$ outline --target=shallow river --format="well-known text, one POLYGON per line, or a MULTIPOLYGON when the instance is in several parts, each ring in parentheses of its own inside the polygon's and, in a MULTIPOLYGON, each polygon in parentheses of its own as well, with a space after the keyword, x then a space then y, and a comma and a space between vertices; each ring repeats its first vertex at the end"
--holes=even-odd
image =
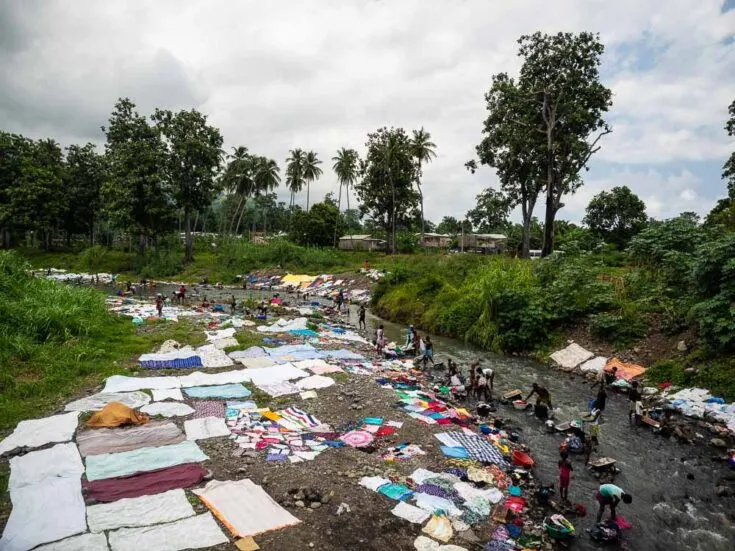
MULTIPOLYGON (((724 464, 711 461, 713 450, 706 446, 683 445, 653 434, 645 428, 630 428, 627 419, 627 403, 624 397, 610 392, 608 399, 597 457, 608 456, 617 459, 621 471, 614 482, 634 497, 631 505, 620 504, 618 512, 634 525, 634 529, 624 532, 628 550, 661 550, 732 551, 735 547, 735 515, 733 498, 718 498, 714 489, 726 477, 735 476, 724 464)), ((482 351, 457 340, 435 337, 435 360, 442 361, 451 356, 466 372, 469 361, 475 358, 494 369, 496 393, 515 388, 528 392, 536 380, 550 391, 557 420, 569 420, 580 417, 588 401, 594 394, 587 380, 560 372, 526 359, 498 355, 482 351)), ((556 482, 558 478, 558 450, 562 437, 546 433, 543 423, 528 415, 506 406, 499 405, 498 415, 510 418, 522 427, 522 439, 530 446, 537 463, 536 474, 545 482, 556 482)), ((599 483, 585 468, 579 457, 572 457, 574 468, 570 490, 570 501, 584 503, 588 513, 586 518, 577 520, 578 537, 574 547, 578 549, 596 549, 584 531, 593 525, 596 512, 594 493, 599 483)), ((368 330, 371 335, 379 322, 384 324, 387 338, 403 344, 406 328, 368 315, 368 330)), ((211 300, 225 300, 233 291, 210 289, 203 293, 211 300)), ((269 297, 268 292, 250 291, 246 294, 259 299, 269 297)), ((357 307, 353 306, 349 318, 357 324, 357 307)), ((173 287, 162 287, 158 292, 172 293, 173 287)), ((244 291, 234 291, 238 300, 245 295, 244 291)))

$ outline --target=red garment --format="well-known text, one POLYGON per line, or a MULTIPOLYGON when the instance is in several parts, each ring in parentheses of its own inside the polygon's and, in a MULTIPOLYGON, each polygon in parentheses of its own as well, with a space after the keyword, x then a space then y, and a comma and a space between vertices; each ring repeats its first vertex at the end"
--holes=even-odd
POLYGON ((93 481, 83 481, 84 494, 87 498, 100 502, 112 502, 124 498, 131 498, 161 493, 169 490, 181 488, 189 488, 201 482, 206 474, 206 470, 196 463, 191 463, 139 474, 127 477, 119 477, 93 481))

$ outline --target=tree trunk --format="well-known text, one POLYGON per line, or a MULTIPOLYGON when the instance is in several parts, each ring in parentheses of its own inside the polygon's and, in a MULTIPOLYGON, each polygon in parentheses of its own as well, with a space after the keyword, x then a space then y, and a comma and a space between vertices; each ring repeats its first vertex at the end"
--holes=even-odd
POLYGON ((339 223, 339 219, 341 207, 342 184, 341 182, 339 186, 338 203, 338 214, 335 222, 334 235, 334 247, 337 247, 337 228, 339 223))
POLYGON ((544 110, 543 114, 546 127, 547 149, 546 155, 547 159, 546 206, 542 252, 542 258, 550 255, 553 250, 554 224, 555 213, 554 202, 555 189, 553 159, 553 128, 555 124, 554 115, 549 106, 548 97, 546 93, 544 95, 544 110))
POLYGON ((239 230, 243 214, 244 214, 245 207, 244 205, 240 212, 235 231, 235 235, 239 235, 239 230))
POLYGON ((234 213, 233 214, 232 219, 230 224, 229 233, 232 233, 235 220, 237 216, 243 201, 243 195, 241 195, 238 204, 234 213))
POLYGON ((307 197, 306 210, 307 214, 309 212, 310 202, 310 182, 307 181, 307 197))
POLYGON ((392 174, 390 175, 392 194, 392 254, 396 254, 396 216, 395 193, 395 188, 393 180, 392 174))
POLYGON ((194 222, 193 226, 193 230, 196 234, 197 229, 198 221, 200 213, 197 211, 194 222))
POLYGON ((139 236, 139 240, 138 251, 141 256, 145 253, 146 243, 146 237, 142 232, 139 236))
POLYGON ((186 208, 184 212, 185 238, 185 262, 193 262, 193 243, 191 227, 191 216, 190 209, 186 208))
POLYGON ((554 223, 556 211, 554 204, 554 200, 553 195, 547 194, 546 203, 544 230, 542 253, 542 257, 545 257, 549 255, 553 252, 554 242, 554 223))
POLYGON ((424 204, 422 191, 417 179, 417 186, 420 196, 421 218, 421 224, 420 245, 423 249, 424 246, 424 236, 425 232, 424 227, 424 204))

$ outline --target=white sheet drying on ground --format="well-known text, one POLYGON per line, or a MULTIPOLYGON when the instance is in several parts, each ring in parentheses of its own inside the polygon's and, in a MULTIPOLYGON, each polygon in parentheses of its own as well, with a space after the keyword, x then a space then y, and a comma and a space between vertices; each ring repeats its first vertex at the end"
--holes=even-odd
POLYGON ((563 368, 568 369, 572 369, 584 362, 592 358, 595 355, 574 342, 565 348, 555 352, 550 355, 551 359, 553 360, 563 368))
POLYGON ((206 505, 215 511, 220 519, 225 521, 234 534, 241 537, 253 536, 272 530, 297 524, 302 522, 292 515, 268 495, 262 488, 248 479, 243 479, 238 481, 220 481, 212 480, 202 489, 196 489, 192 491, 202 498, 206 505))
POLYGON ((84 501, 82 496, 80 474, 73 477, 50 477, 34 484, 12 489, 10 493, 13 507, 0 542, 0 551, 26 551, 39 545, 62 539, 86 531, 86 525, 84 501))
POLYGON ((126 452, 90 456, 86 457, 87 479, 91 481, 131 475, 140 472, 147 472, 186 463, 202 462, 209 459, 193 441, 185 441, 178 444, 156 447, 143 448, 126 452))
POLYGON ((147 393, 139 391, 133 392, 123 392, 109 393, 101 392, 75 401, 70 403, 65 406, 65 411, 97 411, 102 409, 110 402, 119 402, 131 408, 136 409, 149 403, 151 399, 147 393))
POLYGON ((77 536, 70 537, 63 540, 36 548, 34 551, 109 551, 107 540, 105 534, 92 534, 88 533, 77 536))
POLYGON ((211 368, 228 367, 234 365, 233 361, 224 351, 219 349, 213 344, 209 344, 196 348, 196 354, 201 358, 202 364, 205 368, 211 368))
POLYGON ((225 338, 216 340, 212 343, 218 350, 222 350, 226 348, 235 346, 239 346, 239 343, 237 339, 233 337, 228 337, 230 338, 225 338))
POLYGON ((308 320, 304 317, 300 317, 289 321, 282 318, 278 320, 270 326, 258 326, 257 329, 260 332, 268 332, 272 333, 279 332, 286 332, 291 330, 306 329, 308 320))
POLYGON ((210 513, 206 513, 167 524, 142 528, 124 528, 109 533, 108 537, 112 551, 139 551, 143 550, 168 551, 179 551, 185 549, 201 549, 229 542, 229 540, 221 530, 210 513))
POLYGON ((179 378, 182 388, 187 388, 197 386, 211 386, 246 382, 250 380, 247 370, 237 370, 211 374, 199 372, 194 372, 188 375, 179 378))
POLYGON ((285 381, 298 379, 308 377, 309 373, 297 368, 292 365, 288 364, 277 365, 270 367, 259 369, 251 369, 245 370, 249 377, 250 381, 257 385, 266 384, 270 384, 285 381))
POLYGON ((465 501, 469 501, 476 497, 480 497, 489 501, 494 504, 499 502, 503 496, 502 492, 496 488, 492 487, 483 489, 479 489, 465 482, 459 482, 454 484, 454 488, 460 497, 462 497, 465 501))
POLYGON ((301 369, 307 369, 318 375, 335 372, 342 372, 341 367, 327 363, 324 359, 312 359, 310 360, 304 360, 293 363, 294 367, 301 369))
POLYGON ((314 375, 309 377, 302 379, 296 382, 296 386, 300 389, 305 390, 310 390, 326 388, 331 386, 335 384, 335 382, 332 378, 320 375, 314 375))
POLYGON ((65 442, 71 440, 77 427, 79 412, 74 412, 38 419, 21 421, 10 435, 0 442, 0 455, 20 447, 36 448, 50 443, 65 442))
POLYGON ((207 341, 212 342, 222 339, 234 337, 236 330, 233 328, 228 328, 214 331, 205 331, 207 337, 207 341))
POLYGON ((193 516, 195 512, 182 489, 176 489, 158 494, 133 498, 126 498, 110 503, 94 505, 87 508, 87 521, 92 532, 101 532, 126 527, 138 527, 171 522, 193 516))
POLYGON ((180 389, 155 389, 157 390, 152 390, 153 400, 157 402, 164 401, 168 399, 180 401, 183 401, 184 398, 180 389))
POLYGON ((241 364, 247 368, 252 369, 263 368, 273 366, 276 362, 276 360, 267 356, 262 357, 248 358, 236 358, 236 361, 241 364))
POLYGON ((181 348, 172 350, 167 352, 147 353, 140 356, 138 360, 139 362, 152 361, 169 361, 190 358, 199 355, 191 346, 186 346, 181 348))
POLYGON ((230 431, 226 425, 224 419, 216 417, 205 417, 185 421, 184 426, 186 434, 187 440, 198 440, 226 436, 230 436, 230 431))
POLYGON ((582 372, 589 373, 599 374, 604 368, 609 358, 597 356, 581 364, 580 369, 582 372))
POLYGON ((131 377, 119 375, 114 375, 106 379, 105 386, 102 393, 121 392, 127 392, 146 389, 163 389, 180 388, 181 384, 178 377, 173 376, 163 377, 131 377))
POLYGON ((370 344, 367 340, 358 334, 349 331, 345 333, 339 333, 331 332, 321 335, 326 338, 345 341, 362 343, 363 344, 370 344))
POLYGON ((419 508, 404 502, 400 502, 390 511, 396 516, 416 524, 421 524, 427 520, 431 515, 430 513, 419 508))
POLYGON ((155 402, 143 407, 139 410, 152 416, 159 415, 169 418, 176 416, 185 416, 194 412, 194 409, 184 403, 172 402, 155 402))
POLYGON ((293 383, 289 381, 283 381, 269 384, 262 384, 256 385, 257 388, 273 397, 277 397, 299 393, 302 390, 293 383))
POLYGON ((383 485, 391 482, 389 479, 377 476, 370 477, 362 477, 359 482, 360 485, 371 490, 376 491, 383 485))
POLYGON ((23 456, 14 457, 10 459, 10 467, 11 471, 8 486, 9 491, 44 482, 48 479, 63 478, 70 478, 79 480, 84 470, 80 454, 75 443, 56 444, 50 448, 29 453, 23 456))

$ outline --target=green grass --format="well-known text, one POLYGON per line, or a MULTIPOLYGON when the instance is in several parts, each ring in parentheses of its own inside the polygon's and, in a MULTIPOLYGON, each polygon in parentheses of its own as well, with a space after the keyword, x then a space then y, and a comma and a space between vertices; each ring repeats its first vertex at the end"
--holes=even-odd
POLYGON ((163 321, 148 322, 136 329, 129 319, 110 314, 104 303, 104 295, 94 289, 69 286, 29 276, 26 272, 27 265, 13 252, 0 252, 0 363, 3 367, 0 377, 0 431, 8 431, 20 420, 39 416, 52 412, 77 392, 100 384, 105 377, 135 366, 135 358, 169 339, 195 344, 204 340, 202 328, 185 319, 177 324, 163 321))

